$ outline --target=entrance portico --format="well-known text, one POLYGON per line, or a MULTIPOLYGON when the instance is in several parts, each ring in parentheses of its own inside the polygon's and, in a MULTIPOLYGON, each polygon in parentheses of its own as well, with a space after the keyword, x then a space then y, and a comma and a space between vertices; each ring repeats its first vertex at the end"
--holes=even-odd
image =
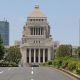
POLYGON ((36 49, 38 48, 27 48, 26 51, 27 52, 23 54, 26 54, 26 63, 41 63, 42 61, 42 63, 46 62, 50 60, 50 53, 49 49, 43 48, 44 49, 40 48, 36 49))

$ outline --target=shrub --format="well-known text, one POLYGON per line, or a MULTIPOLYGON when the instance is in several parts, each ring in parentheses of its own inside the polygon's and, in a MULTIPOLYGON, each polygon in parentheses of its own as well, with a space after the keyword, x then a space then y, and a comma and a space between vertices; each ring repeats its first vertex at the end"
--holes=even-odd
POLYGON ((72 71, 76 69, 76 63, 77 65, 76 61, 70 61, 68 64, 68 68, 71 72, 72 71))
POLYGON ((18 67, 18 65, 16 63, 12 62, 10 62, 9 66, 12 67, 18 67))
POLYGON ((62 68, 65 68, 63 69, 67 68, 68 64, 68 59, 67 61, 63 61, 62 64, 62 68))
POLYGON ((12 62, 4 61, 0 61, 0 67, 18 67, 18 65, 16 63, 12 62))
POLYGON ((65 57, 63 57, 62 60, 62 68, 66 69, 65 68, 67 69, 68 63, 70 62, 70 58, 72 57, 67 56, 65 57))
POLYGON ((61 68, 68 69, 70 71, 75 72, 80 75, 80 60, 76 58, 68 56, 60 58, 55 58, 53 61, 53 63, 54 67, 58 68, 63 67, 61 68))
POLYGON ((52 65, 52 61, 48 61, 48 65, 52 65))
POLYGON ((80 75, 80 62, 78 62, 76 66, 76 73, 80 75))
POLYGON ((60 68, 61 65, 62 67, 62 59, 57 59, 53 60, 53 65, 58 68, 60 68))
POLYGON ((48 66, 48 64, 47 63, 43 63, 40 65, 44 66, 48 66))
POLYGON ((0 63, 0 67, 5 67, 9 66, 9 62, 5 61, 3 62, 2 60, 0 63))

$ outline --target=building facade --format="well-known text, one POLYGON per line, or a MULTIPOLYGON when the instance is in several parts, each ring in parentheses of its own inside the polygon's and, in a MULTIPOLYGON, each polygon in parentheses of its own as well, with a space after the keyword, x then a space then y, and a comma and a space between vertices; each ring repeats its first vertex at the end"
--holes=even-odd
POLYGON ((9 46, 9 22, 5 21, 0 21, 0 33, 3 40, 4 47, 5 46, 9 46))
POLYGON ((54 56, 53 47, 53 41, 50 34, 50 27, 48 23, 47 18, 40 10, 39 6, 37 5, 36 5, 34 10, 31 15, 27 17, 27 21, 25 25, 24 26, 23 34, 22 37, 22 41, 20 47, 22 55, 22 60, 23 66, 25 66, 29 63, 42 63, 52 60, 54 56))

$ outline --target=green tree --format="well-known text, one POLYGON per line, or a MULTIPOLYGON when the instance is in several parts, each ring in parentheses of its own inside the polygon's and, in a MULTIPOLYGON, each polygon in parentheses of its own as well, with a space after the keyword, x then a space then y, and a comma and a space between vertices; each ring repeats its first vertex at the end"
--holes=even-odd
POLYGON ((21 59, 21 55, 20 48, 16 47, 10 47, 7 52, 7 54, 5 58, 5 60, 11 62, 15 62, 16 64, 20 64, 19 63, 21 59))
POLYGON ((80 58, 80 47, 79 47, 75 50, 77 51, 75 51, 79 58, 80 58))
POLYGON ((5 49, 3 43, 3 41, 1 37, 1 33, 0 36, 0 60, 3 59, 5 53, 5 49))
POLYGON ((55 57, 60 57, 71 56, 72 54, 72 46, 70 45, 61 45, 57 48, 56 52, 55 57))

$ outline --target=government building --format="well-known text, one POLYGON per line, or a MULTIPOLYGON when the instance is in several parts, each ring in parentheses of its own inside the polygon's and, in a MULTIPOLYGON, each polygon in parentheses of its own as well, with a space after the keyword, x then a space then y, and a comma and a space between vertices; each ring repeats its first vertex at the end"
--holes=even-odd
POLYGON ((33 63, 37 64, 46 62, 52 60, 54 57, 54 51, 53 42, 52 38, 50 34, 50 26, 47 20, 47 18, 41 11, 39 7, 39 5, 36 5, 33 11, 27 18, 27 20, 24 26, 22 36, 22 42, 21 40, 20 48, 22 56, 22 61, 21 61, 23 65, 23 66, 27 66, 28 64, 33 63))

